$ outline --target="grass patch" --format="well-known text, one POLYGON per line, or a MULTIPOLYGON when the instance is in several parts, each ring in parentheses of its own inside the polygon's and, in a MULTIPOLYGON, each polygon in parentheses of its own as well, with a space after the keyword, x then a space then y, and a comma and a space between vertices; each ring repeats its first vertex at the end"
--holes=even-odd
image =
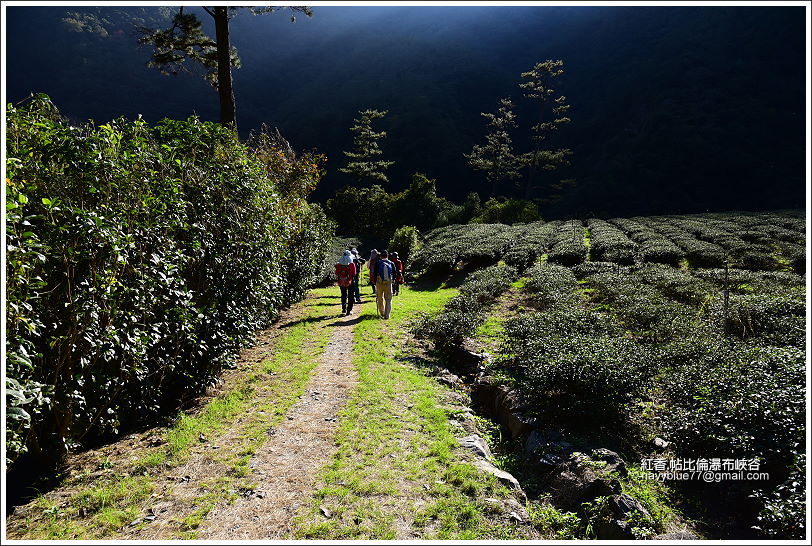
POLYGON ((442 404, 444 388, 427 375, 427 369, 407 363, 420 361, 406 341, 406 322, 420 313, 440 310, 457 291, 442 285, 437 291, 417 291, 403 286, 400 296, 394 298, 391 320, 363 320, 365 315, 375 315, 374 308, 365 309, 354 333, 353 363, 358 371, 358 386, 341 414, 337 440, 338 450, 329 464, 321 471, 319 488, 310 504, 297 515, 295 538, 322 539, 402 539, 404 521, 409 528, 408 538, 492 538, 512 535, 512 530, 487 524, 486 509, 478 500, 479 495, 504 496, 510 494, 491 477, 481 474, 475 467, 461 461, 458 443, 449 424, 449 409, 442 404))

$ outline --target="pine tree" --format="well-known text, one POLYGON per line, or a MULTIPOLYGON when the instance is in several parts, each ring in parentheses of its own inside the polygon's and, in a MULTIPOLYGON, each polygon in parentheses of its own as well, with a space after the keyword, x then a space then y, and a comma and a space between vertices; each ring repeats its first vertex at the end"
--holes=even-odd
POLYGON ((524 96, 538 102, 539 122, 531 128, 531 137, 534 143, 534 150, 524 154, 526 163, 529 167, 529 172, 525 189, 525 198, 529 198, 533 190, 539 188, 533 185, 535 174, 540 170, 549 172, 570 164, 568 157, 572 155, 572 150, 568 148, 543 149, 542 144, 552 132, 558 131, 559 127, 571 121, 566 115, 570 107, 566 102, 566 97, 562 95, 556 96, 556 92, 552 85, 552 80, 564 73, 562 60, 547 60, 536 64, 532 70, 522 73, 521 77, 526 81, 518 86, 524 90, 524 96), (545 113, 549 118, 545 122, 545 113))
POLYGON ((376 156, 383 155, 377 140, 387 137, 385 131, 375 132, 372 128, 372 122, 385 116, 389 112, 368 109, 359 112, 359 118, 354 119, 355 125, 349 129, 355 134, 353 145, 353 151, 345 151, 344 153, 350 160, 345 167, 338 170, 354 176, 360 184, 365 180, 371 181, 389 182, 383 171, 392 165, 394 161, 375 160, 376 156))
MULTIPOLYGON (((213 18, 215 25, 215 40, 208 36, 202 29, 202 23, 194 13, 185 13, 182 5, 174 16, 170 27, 162 30, 146 27, 139 27, 139 43, 154 46, 152 57, 147 65, 158 69, 163 73, 169 75, 177 75, 180 71, 193 72, 184 61, 191 60, 204 69, 203 76, 214 88, 218 92, 220 104, 220 123, 224 125, 231 124, 236 131, 236 105, 233 89, 231 68, 239 68, 241 63, 237 50, 230 45, 229 21, 237 14, 238 7, 230 6, 202 7, 213 18)), ((249 7, 250 12, 255 15, 269 13, 282 8, 278 7, 249 7)), ((295 22, 295 13, 303 13, 309 17, 313 14, 309 7, 289 7, 294 12, 290 20, 295 22)))
POLYGON ((523 165, 523 159, 514 153, 509 131, 517 126, 516 117, 513 111, 514 106, 510 99, 500 99, 500 106, 495 113, 480 113, 488 120, 487 124, 493 131, 485 137, 487 142, 483 145, 475 144, 470 154, 463 154, 468 160, 469 165, 475 170, 485 171, 487 179, 492 185, 491 196, 494 197, 500 183, 520 178, 520 170, 523 165))

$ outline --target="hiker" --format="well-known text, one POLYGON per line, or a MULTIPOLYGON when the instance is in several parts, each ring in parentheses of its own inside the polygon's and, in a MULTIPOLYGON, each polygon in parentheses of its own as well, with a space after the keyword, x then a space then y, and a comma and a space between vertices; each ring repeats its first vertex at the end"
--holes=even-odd
POLYGON ((366 261, 360 257, 358 250, 354 247, 350 249, 353 255, 354 260, 353 260, 356 267, 356 272, 353 278, 353 292, 355 303, 362 303, 360 296, 360 278, 361 268, 366 261))
POLYGON ((354 298, 352 292, 352 284, 356 271, 352 253, 350 250, 345 250, 343 255, 335 265, 336 275, 341 294, 342 315, 350 315, 353 307, 354 298))
POLYGON ((377 249, 372 249, 370 255, 368 263, 369 273, 369 281, 372 288, 372 294, 375 295, 376 291, 375 283, 373 280, 374 269, 376 265, 378 258, 378 253, 377 249))
POLYGON ((391 252, 390 259, 395 266, 396 272, 395 279, 393 285, 393 295, 399 295, 399 291, 400 285, 404 283, 403 272, 403 262, 400 260, 397 252, 391 252))
POLYGON ((378 256, 375 266, 372 270, 373 278, 376 288, 376 298, 378 315, 385 319, 390 319, 392 296, 392 284, 396 277, 396 270, 395 266, 388 258, 388 254, 386 250, 382 250, 378 256))

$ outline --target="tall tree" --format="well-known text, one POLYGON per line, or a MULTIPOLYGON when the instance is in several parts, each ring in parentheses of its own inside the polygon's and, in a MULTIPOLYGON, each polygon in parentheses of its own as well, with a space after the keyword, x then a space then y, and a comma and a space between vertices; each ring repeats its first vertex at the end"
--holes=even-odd
POLYGON ((572 155, 572 150, 568 148, 546 149, 542 148, 542 144, 550 134, 558 130, 560 126, 569 123, 570 119, 566 114, 570 107, 566 102, 566 97, 562 95, 556 96, 556 90, 552 87, 553 80, 563 74, 563 60, 546 60, 535 65, 532 70, 520 74, 525 81, 518 86, 524 90, 524 96, 536 101, 538 105, 538 123, 531 128, 531 137, 534 143, 534 149, 524 155, 529 169, 525 191, 525 198, 529 198, 533 190, 539 188, 533 185, 536 173, 540 170, 549 172, 570 164, 568 157, 572 155))
POLYGON ((359 118, 353 120, 356 124, 349 130, 355 133, 352 151, 343 152, 350 160, 345 167, 339 169, 339 171, 349 174, 355 177, 359 184, 366 180, 372 181, 389 182, 383 171, 392 165, 395 161, 375 160, 376 156, 383 155, 377 140, 387 137, 385 131, 375 132, 372 128, 372 121, 382 118, 389 112, 370 109, 359 111, 359 118))
MULTIPOLYGON (((229 23, 240 8, 233 6, 202 7, 204 11, 212 17, 215 25, 215 38, 213 39, 202 30, 202 21, 193 13, 185 13, 182 5, 174 16, 170 27, 164 30, 147 27, 137 27, 140 34, 139 43, 155 47, 147 66, 158 68, 163 74, 176 75, 181 71, 194 72, 184 61, 191 60, 204 70, 203 77, 218 91, 220 106, 220 123, 224 125, 232 125, 236 131, 236 104, 233 89, 231 68, 240 68, 241 63, 237 50, 231 45, 229 23)), ((292 12, 291 21, 295 23, 296 13, 312 16, 312 10, 308 7, 288 7, 292 12)), ((249 11, 255 15, 266 14, 282 8, 278 7, 248 7, 249 11)))
POLYGON ((513 111, 514 105, 509 98, 500 99, 500 106, 495 113, 481 113, 488 121, 487 125, 493 130, 486 137, 486 143, 483 145, 475 144, 470 154, 463 154, 473 169, 484 171, 487 179, 491 184, 491 196, 495 197, 498 185, 503 182, 515 180, 521 177, 520 170, 523 165, 523 159, 514 153, 512 142, 509 131, 517 127, 516 116, 513 111))

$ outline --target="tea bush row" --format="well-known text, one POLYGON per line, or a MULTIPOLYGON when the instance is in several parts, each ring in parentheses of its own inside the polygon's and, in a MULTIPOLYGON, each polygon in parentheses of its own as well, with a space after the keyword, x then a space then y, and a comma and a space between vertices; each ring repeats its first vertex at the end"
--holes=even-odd
POLYGON ((627 411, 630 404, 640 398, 646 389, 656 361, 653 348, 642 345, 624 336, 624 330, 610 314, 596 312, 586 305, 580 293, 578 282, 570 269, 559 265, 544 263, 529 269, 525 290, 533 296, 542 311, 521 315, 505 322, 505 335, 500 351, 504 356, 498 362, 499 367, 511 377, 524 398, 532 405, 533 411, 553 420, 576 420, 586 417, 602 421, 617 419, 627 411))
POLYGON ((483 266, 497 263, 505 251, 517 238, 524 228, 519 226, 513 227, 500 224, 468 224, 448 226, 434 230, 428 234, 422 248, 415 253, 413 264, 414 270, 437 274, 450 271, 460 262, 473 266, 483 266))
POLYGON ((658 232, 650 227, 632 219, 612 219, 608 221, 620 229, 633 241, 637 243, 641 261, 677 265, 684 256, 684 252, 675 244, 658 232))
POLYGON ((523 272, 537 261, 550 248, 553 234, 557 231, 562 223, 561 221, 537 222, 526 225, 524 231, 519 235, 514 243, 508 249, 503 256, 503 260, 508 264, 517 268, 518 272, 523 272))
POLYGON ((589 256, 590 260, 611 262, 621 264, 630 265, 634 263, 638 245, 616 227, 603 220, 595 219, 590 219, 587 224, 591 237, 589 256))
POLYGON ((579 220, 570 220, 561 224, 553 234, 551 241, 551 247, 548 258, 549 262, 571 266, 585 261, 587 256, 587 248, 584 243, 584 228, 583 223, 579 220))
POLYGON ((719 267, 725 264, 728 254, 723 248, 716 244, 700 240, 684 229, 663 218, 653 217, 638 220, 658 231, 683 250, 686 258, 692 267, 719 267))
POLYGON ((455 348, 461 346, 466 338, 472 336, 478 327, 485 319, 485 310, 517 279, 517 272, 513 267, 502 265, 494 265, 471 273, 460 287, 460 293, 451 299, 438 315, 426 316, 418 321, 413 329, 418 337, 430 340, 437 351, 447 354, 455 348))
POLYGON ((299 155, 260 137, 261 147, 246 148, 229 129, 193 118, 185 121, 165 120, 153 127, 141 120, 118 119, 107 124, 73 126, 63 120, 47 97, 37 96, 24 106, 7 108, 7 307, 6 314, 7 462, 14 463, 28 450, 28 463, 47 470, 71 448, 155 419, 177 407, 179 400, 205 390, 258 328, 268 325, 284 306, 298 299, 318 279, 333 228, 320 209, 303 199, 321 177, 321 156, 299 155))

